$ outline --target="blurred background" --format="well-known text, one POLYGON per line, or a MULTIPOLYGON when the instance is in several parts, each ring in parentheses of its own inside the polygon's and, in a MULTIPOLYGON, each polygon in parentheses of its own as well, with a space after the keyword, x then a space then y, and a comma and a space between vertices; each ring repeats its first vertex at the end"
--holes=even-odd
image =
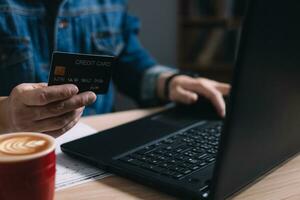
MULTIPOLYGON (((196 71, 202 76, 214 79, 221 81, 230 82, 231 78, 238 36, 247 1, 233 0, 155 0, 148 1, 134 0, 129 0, 129 9, 131 13, 139 17, 142 23, 140 35, 140 40, 144 46, 156 59, 160 64, 176 67, 182 69, 196 71)), ((135 103, 125 96, 117 92, 115 107, 116 111, 132 109, 138 107, 135 103)))

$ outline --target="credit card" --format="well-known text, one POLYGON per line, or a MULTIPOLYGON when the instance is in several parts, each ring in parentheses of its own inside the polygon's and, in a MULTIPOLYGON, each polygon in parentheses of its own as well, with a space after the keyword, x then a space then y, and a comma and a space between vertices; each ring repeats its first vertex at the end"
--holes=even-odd
POLYGON ((116 57, 112 56, 86 54, 70 53, 54 51, 52 55, 51 68, 49 76, 48 85, 74 84, 79 88, 79 92, 92 91, 97 94, 103 94, 107 93, 109 86, 112 74, 112 69, 116 61, 116 57))

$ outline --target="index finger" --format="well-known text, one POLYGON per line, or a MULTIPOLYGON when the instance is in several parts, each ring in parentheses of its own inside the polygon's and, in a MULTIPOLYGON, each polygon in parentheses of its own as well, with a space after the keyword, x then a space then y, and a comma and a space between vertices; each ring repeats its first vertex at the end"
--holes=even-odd
POLYGON ((226 111, 226 105, 222 95, 219 91, 213 88, 205 87, 203 87, 203 90, 199 91, 199 93, 206 97, 208 99, 209 99, 216 109, 218 113, 221 117, 225 117, 226 111))
POLYGON ((199 94, 205 97, 210 100, 212 104, 213 104, 217 111, 220 116, 224 117, 226 112, 226 107, 225 102, 223 98, 222 93, 215 88, 211 86, 207 85, 200 84, 199 82, 194 82, 191 84, 187 84, 185 87, 190 90, 199 94))
POLYGON ((78 93, 78 88, 74 85, 70 84, 66 84, 64 85, 57 85, 53 86, 36 88, 31 90, 27 90, 22 93, 23 97, 22 100, 25 105, 32 106, 41 106, 46 105, 50 103, 67 99, 78 93))
POLYGON ((223 95, 228 95, 231 89, 231 86, 229 84, 223 83, 219 83, 216 85, 216 89, 220 91, 222 94, 223 95))

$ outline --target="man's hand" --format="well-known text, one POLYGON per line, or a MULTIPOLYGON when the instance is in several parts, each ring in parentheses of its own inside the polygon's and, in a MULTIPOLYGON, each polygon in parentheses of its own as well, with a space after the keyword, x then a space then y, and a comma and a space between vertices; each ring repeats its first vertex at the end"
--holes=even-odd
POLYGON ((13 89, 9 97, 6 98, 2 104, 0 112, 4 114, 5 118, 3 121, 2 125, 7 132, 25 131, 42 132, 57 137, 73 127, 79 120, 81 116, 85 106, 93 103, 96 99, 96 95, 91 92, 87 92, 78 94, 78 88, 74 85, 69 84, 65 85, 51 86, 48 87, 46 83, 40 83, 38 84, 23 84, 19 85, 13 89))
MULTIPOLYGON (((211 80, 204 78, 193 78, 185 75, 181 75, 173 78, 169 85, 169 96, 168 98, 172 101, 187 104, 193 104, 198 100, 199 96, 203 96, 211 101, 220 116, 224 117, 226 113, 226 108, 223 96, 228 94, 231 88, 229 84, 219 82, 211 80)), ((163 81, 171 74, 160 75, 162 76, 158 83, 159 87, 162 87, 163 81)), ((164 91, 162 89, 158 89, 158 91, 164 91)), ((158 95, 162 96, 161 92, 158 95)))

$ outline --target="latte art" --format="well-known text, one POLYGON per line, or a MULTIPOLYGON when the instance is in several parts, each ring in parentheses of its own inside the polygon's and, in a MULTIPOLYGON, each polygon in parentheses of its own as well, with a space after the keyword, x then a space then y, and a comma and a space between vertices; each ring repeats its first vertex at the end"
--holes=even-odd
POLYGON ((25 155, 37 153, 37 152, 42 151, 48 147, 49 145, 48 141, 43 138, 32 136, 17 136, 19 137, 14 137, 3 139, 5 140, 0 141, 0 154, 14 155, 16 156, 21 155, 25 155))

